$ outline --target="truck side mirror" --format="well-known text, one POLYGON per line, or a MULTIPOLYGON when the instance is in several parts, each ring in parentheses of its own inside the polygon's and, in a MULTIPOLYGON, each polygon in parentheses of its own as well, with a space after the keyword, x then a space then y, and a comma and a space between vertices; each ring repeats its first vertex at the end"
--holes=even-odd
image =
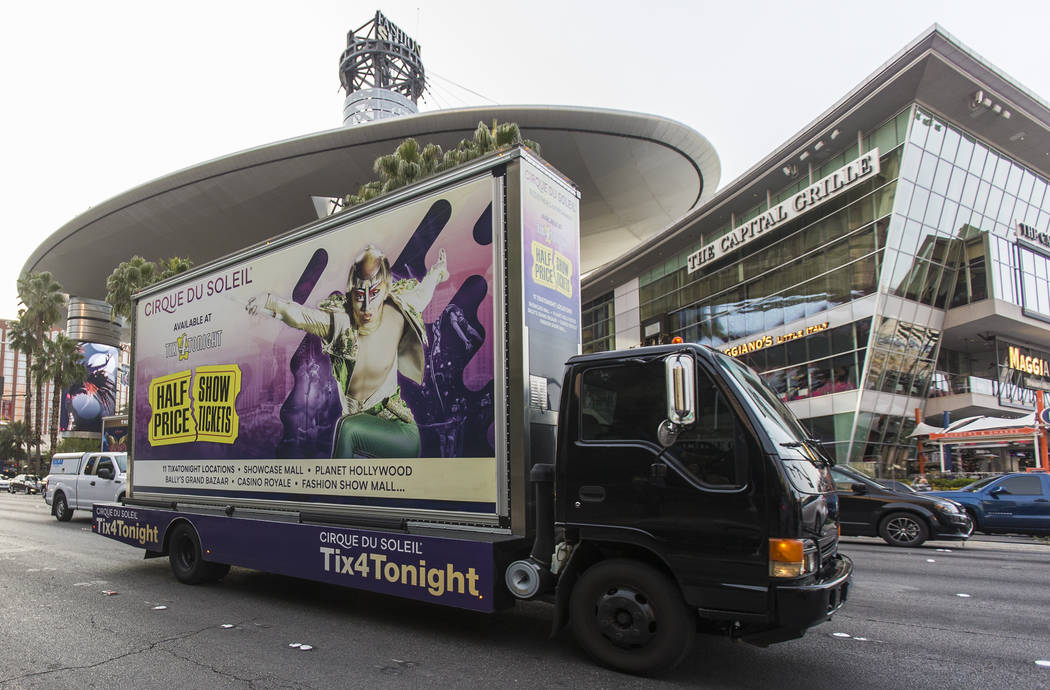
POLYGON ((861 483, 852 483, 851 486, 851 490, 854 494, 861 495, 866 494, 868 488, 865 484, 861 483))
POLYGON ((674 425, 688 425, 694 423, 696 418, 695 403, 695 364, 693 358, 687 354, 676 354, 668 356, 665 360, 667 409, 667 419, 674 425))
POLYGON ((100 479, 109 480, 113 479, 113 470, 108 467, 103 467, 98 469, 97 475, 100 479))

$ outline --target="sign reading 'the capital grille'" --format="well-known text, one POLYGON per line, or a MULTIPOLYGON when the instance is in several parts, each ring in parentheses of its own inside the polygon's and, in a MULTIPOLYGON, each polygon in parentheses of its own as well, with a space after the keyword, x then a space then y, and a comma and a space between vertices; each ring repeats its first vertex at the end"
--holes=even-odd
POLYGON ((871 178, 880 172, 879 148, 875 148, 815 183, 793 195, 788 199, 760 214, 689 256, 687 263, 689 273, 695 272, 710 263, 742 248, 762 235, 819 206, 852 187, 871 178))
POLYGON ((1024 223, 1019 223, 1015 234, 1018 241, 1029 246, 1046 252, 1050 251, 1050 233, 1037 231, 1037 229, 1024 223))

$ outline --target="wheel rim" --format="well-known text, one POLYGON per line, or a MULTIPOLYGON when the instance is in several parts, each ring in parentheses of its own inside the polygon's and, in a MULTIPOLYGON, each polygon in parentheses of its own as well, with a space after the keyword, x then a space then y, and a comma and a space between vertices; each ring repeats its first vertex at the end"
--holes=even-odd
POLYGON ((56 500, 56 509, 55 511, 57 516, 61 516, 65 514, 66 506, 64 498, 60 495, 56 500))
POLYGON ((634 648, 644 646, 655 636, 657 629, 657 620, 655 611, 643 593, 626 586, 613 586, 599 596, 596 607, 596 620, 599 631, 612 643, 622 648, 634 648))
POLYGON ((906 517, 898 517, 889 521, 887 525, 887 531, 889 535, 894 541, 905 544, 917 541, 921 533, 921 529, 918 523, 913 519, 906 517))

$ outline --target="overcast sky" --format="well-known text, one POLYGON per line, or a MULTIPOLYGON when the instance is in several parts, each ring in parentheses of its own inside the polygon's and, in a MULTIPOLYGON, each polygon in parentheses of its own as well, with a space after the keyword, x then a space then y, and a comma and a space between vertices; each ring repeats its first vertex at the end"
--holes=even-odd
POLYGON ((340 126, 342 101, 337 68, 347 31, 366 23, 378 8, 419 42, 432 90, 421 110, 496 103, 579 105, 652 113, 677 120, 705 135, 719 153, 724 186, 805 126, 934 23, 1045 101, 1050 100, 1050 2, 878 0, 874 2, 604 1, 473 2, 468 0, 355 2, 183 1, 178 3, 126 2, 40 2, 6 5, 0 42, 4 95, 0 126, 3 133, 2 200, 4 249, 0 254, 0 319, 17 316, 16 278, 31 252, 52 232, 90 207, 150 179, 239 150, 340 126))

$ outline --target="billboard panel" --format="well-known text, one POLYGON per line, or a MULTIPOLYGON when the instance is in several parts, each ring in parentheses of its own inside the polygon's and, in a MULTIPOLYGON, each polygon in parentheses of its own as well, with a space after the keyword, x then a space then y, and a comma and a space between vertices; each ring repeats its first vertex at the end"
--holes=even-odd
POLYGON ((492 217, 493 181, 489 175, 305 238, 145 297, 137 303, 134 378, 134 491, 143 492, 494 513, 496 502, 496 468, 493 433, 495 360, 492 217))
POLYGON ((574 190, 562 184, 529 159, 524 159, 522 166, 522 244, 524 256, 524 310, 528 336, 531 405, 546 409, 557 410, 560 398, 560 387, 566 360, 579 351, 581 321, 579 258, 579 198, 574 190))
POLYGON ((87 370, 86 380, 72 384, 65 392, 62 398, 60 424, 60 431, 89 432, 102 432, 102 418, 114 414, 116 403, 116 388, 119 360, 118 348, 108 345, 93 343, 80 343, 81 359, 87 370))

